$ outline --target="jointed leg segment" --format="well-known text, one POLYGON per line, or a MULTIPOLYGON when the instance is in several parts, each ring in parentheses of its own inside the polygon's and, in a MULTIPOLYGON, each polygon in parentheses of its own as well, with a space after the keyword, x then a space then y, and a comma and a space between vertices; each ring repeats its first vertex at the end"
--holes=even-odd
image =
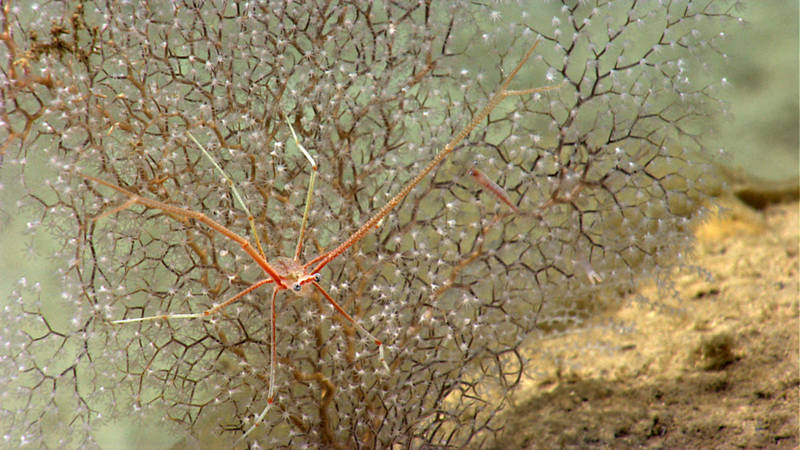
POLYGON ((540 41, 537 40, 527 52, 502 84, 498 90, 489 100, 486 106, 477 113, 465 128, 449 141, 437 156, 417 175, 410 181, 374 215, 370 218, 356 231, 347 238, 344 242, 334 249, 317 257, 305 265, 305 269, 313 267, 310 273, 318 273, 326 265, 345 251, 354 244, 362 239, 392 210, 436 167, 454 150, 461 141, 467 137, 476 126, 486 119, 501 101, 508 97, 526 95, 558 89, 563 86, 565 82, 555 86, 549 86, 520 90, 507 90, 508 87, 524 64, 530 58, 540 41))
POLYGON ((312 197, 316 176, 318 171, 318 167, 315 161, 310 154, 301 143, 294 129, 287 118, 286 122, 290 130, 295 143, 298 148, 311 164, 312 170, 309 181, 309 185, 306 198, 304 211, 299 234, 294 257, 295 262, 299 260, 303 242, 311 204, 313 196, 312 197))
MULTIPOLYGON (((202 213, 174 206, 155 200, 140 196, 124 188, 94 177, 85 174, 81 174, 82 177, 125 194, 129 199, 123 205, 126 209, 134 204, 140 204, 149 208, 161 210, 170 214, 188 219, 192 219, 201 222, 233 241, 240 245, 243 249, 273 280, 276 284, 284 289, 288 288, 278 273, 253 247, 247 240, 202 213)), ((121 210, 117 208, 113 212, 121 210)), ((98 217, 104 217, 104 214, 98 217)))
POLYGON ((255 225, 255 220, 253 215, 250 211, 239 192, 234 182, 225 172, 211 155, 205 148, 191 133, 187 131, 187 134, 195 144, 199 147, 201 151, 226 181, 226 182, 232 191, 235 199, 248 217, 248 221, 259 252, 262 258, 266 259, 255 225))
POLYGON ((254 290, 266 284, 274 282, 272 279, 264 279, 255 283, 232 297, 217 305, 202 312, 197 313, 172 314, 123 319, 112 321, 113 324, 120 324, 147 321, 177 319, 191 319, 207 317, 223 309, 254 290))

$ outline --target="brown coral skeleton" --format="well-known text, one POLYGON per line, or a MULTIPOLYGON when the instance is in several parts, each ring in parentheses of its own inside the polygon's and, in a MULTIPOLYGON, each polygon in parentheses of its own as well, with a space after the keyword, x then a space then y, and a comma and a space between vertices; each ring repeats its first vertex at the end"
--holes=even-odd
MULTIPOLYGON (((243 440, 261 423, 273 404, 275 393, 276 339, 276 299, 279 292, 286 290, 301 296, 308 290, 303 288, 310 284, 348 321, 361 333, 371 339, 379 349, 379 356, 384 370, 388 373, 389 369, 384 356, 383 342, 372 334, 339 305, 320 284, 320 273, 324 267, 374 230, 378 228, 383 218, 388 214, 466 138, 495 108, 501 101, 509 97, 533 94, 560 88, 563 84, 511 91, 508 87, 539 44, 538 39, 528 50, 485 105, 459 133, 453 137, 431 161, 393 197, 358 229, 336 247, 305 263, 299 261, 318 166, 313 158, 300 142, 291 124, 287 122, 295 143, 310 163, 312 168, 303 217, 300 227, 294 258, 281 257, 268 261, 264 253, 256 231, 254 219, 233 182, 207 151, 192 134, 186 132, 220 173, 232 190, 235 199, 247 215, 256 245, 200 212, 176 206, 141 196, 125 188, 89 175, 81 174, 83 178, 112 189, 126 196, 127 200, 121 205, 96 217, 95 221, 128 208, 135 204, 165 212, 175 218, 190 219, 203 224, 239 245, 263 270, 267 276, 219 304, 199 313, 166 314, 115 320, 112 324, 123 324, 146 321, 188 319, 200 319, 213 315, 258 288, 272 283, 269 388, 265 407, 254 419, 250 427, 238 440, 243 440)), ((490 190, 513 209, 518 211, 501 189, 476 169, 471 174, 478 182, 490 190)))

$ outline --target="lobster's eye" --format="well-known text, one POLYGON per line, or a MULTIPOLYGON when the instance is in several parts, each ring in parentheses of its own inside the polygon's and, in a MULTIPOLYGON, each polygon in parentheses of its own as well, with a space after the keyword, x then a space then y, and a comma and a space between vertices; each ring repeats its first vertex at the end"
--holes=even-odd
POLYGON ((315 281, 318 282, 320 281, 321 277, 322 276, 318 273, 316 273, 315 276, 315 281))
POLYGON ((302 288, 302 286, 298 283, 297 283, 293 285, 292 288, 295 292, 299 292, 302 288))

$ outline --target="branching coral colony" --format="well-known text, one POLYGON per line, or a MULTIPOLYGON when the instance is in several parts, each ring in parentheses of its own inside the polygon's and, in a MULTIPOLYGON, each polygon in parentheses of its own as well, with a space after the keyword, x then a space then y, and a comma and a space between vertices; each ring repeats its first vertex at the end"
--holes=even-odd
MULTIPOLYGON (((509 89, 509 85, 532 54, 540 41, 536 41, 530 48, 485 106, 474 116, 472 121, 454 136, 435 157, 394 196, 360 227, 339 245, 304 264, 300 262, 305 227, 313 191, 314 177, 310 178, 307 199, 302 221, 299 227, 299 236, 294 258, 280 258, 269 263, 261 248, 257 232, 253 230, 256 246, 237 234, 202 213, 170 205, 140 196, 126 189, 88 175, 82 175, 86 179, 113 189, 127 196, 128 200, 121 207, 115 208, 113 212, 138 204, 165 212, 178 219, 189 219, 203 224, 241 246, 244 251, 262 268, 269 278, 258 281, 221 303, 200 313, 192 314, 171 314, 116 320, 116 324, 155 320, 204 318, 216 313, 258 288, 271 283, 273 288, 270 304, 271 339, 269 389, 264 410, 259 414, 251 427, 242 437, 246 437, 263 420, 274 400, 276 348, 276 313, 275 304, 278 293, 284 290, 290 290, 298 295, 310 293, 304 287, 310 284, 348 321, 380 348, 380 359, 388 374, 390 370, 384 359, 382 343, 348 314, 327 292, 319 283, 321 270, 328 264, 370 233, 377 230, 381 221, 470 134, 477 125, 484 121, 500 102, 508 97, 534 94, 550 90, 560 86, 513 90, 509 89)), ((310 160, 314 173, 319 169, 297 138, 296 133, 289 125, 297 145, 310 160)), ((243 206, 248 215, 248 220, 252 220, 249 210, 243 206)), ((242 198, 236 193, 237 200, 242 198)))
POLYGON ((56 237, 59 248, 48 250, 61 269, 53 276, 62 295, 40 292, 40 281, 25 277, 11 295, 0 344, 0 414, 5 442, 43 447, 95 447, 109 421, 133 418, 135 427, 170 431, 188 446, 372 448, 440 446, 477 447, 503 430, 500 409, 529 368, 527 341, 569 329, 620 304, 617 299, 644 277, 664 278, 690 240, 690 220, 710 181, 703 140, 709 115, 717 110, 714 83, 704 78, 735 3, 715 0, 658 2, 581 0, 526 5, 472 2, 154 2, 2 3, 0 30, 1 186, 20 186, 25 197, 0 204, 4 215, 28 214, 30 239, 46 234, 56 237))

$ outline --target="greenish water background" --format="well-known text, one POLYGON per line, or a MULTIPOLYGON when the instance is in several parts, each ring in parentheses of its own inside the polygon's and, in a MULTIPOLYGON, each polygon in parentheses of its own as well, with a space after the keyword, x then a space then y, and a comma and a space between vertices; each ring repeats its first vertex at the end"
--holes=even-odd
MULTIPOLYGON (((798 2, 793 0, 767 0, 750 2, 741 14, 747 23, 731 32, 732 36, 725 49, 729 56, 729 66, 716 68, 715 76, 727 78, 731 86, 723 93, 731 114, 717 123, 718 132, 709 139, 712 148, 724 148, 731 158, 726 163, 733 167, 741 167, 749 174, 768 179, 777 180, 798 176, 800 172, 798 158, 798 81, 798 2)), ((23 276, 30 285, 39 282, 42 288, 41 294, 45 305, 58 303, 61 290, 57 283, 58 277, 53 275, 64 262, 48 258, 56 242, 46 235, 33 235, 26 233, 26 224, 36 218, 26 216, 18 211, 17 202, 25 191, 17 184, 18 176, 13 167, 8 162, 0 172, 0 274, 0 305, 8 304, 11 291, 23 276)), ((124 435, 117 433, 102 442, 109 447, 120 448, 124 435)), ((140 436, 133 440, 137 446, 146 445, 140 436)), ((164 437, 154 433, 155 442, 164 437)))
POLYGON ((742 14, 746 22, 743 27, 732 31, 730 40, 725 49, 729 56, 730 67, 717 69, 717 75, 727 77, 732 87, 726 91, 724 97, 729 103, 732 116, 721 121, 718 138, 719 146, 727 151, 732 158, 730 165, 744 168, 747 173, 766 179, 779 180, 798 176, 798 154, 799 150, 798 133, 800 119, 798 115, 798 54, 798 2, 794 0, 767 0, 749 2, 742 14))

